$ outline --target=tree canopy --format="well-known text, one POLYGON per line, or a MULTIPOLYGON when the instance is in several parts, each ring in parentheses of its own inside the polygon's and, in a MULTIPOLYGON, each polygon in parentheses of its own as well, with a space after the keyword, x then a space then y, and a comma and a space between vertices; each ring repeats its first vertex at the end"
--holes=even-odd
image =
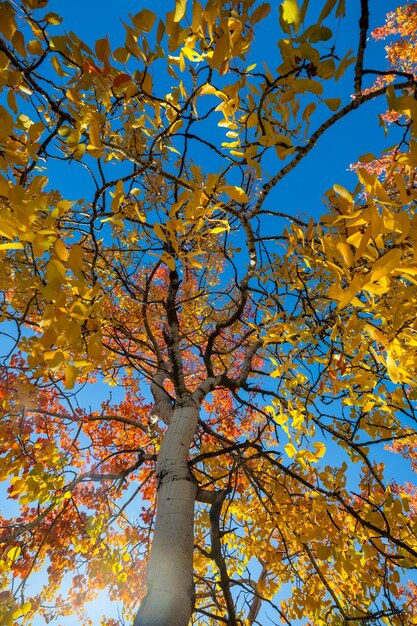
MULTIPOLYGON (((103 592, 122 607, 119 618, 103 615, 102 626, 268 625, 417 624, 417 501, 413 475, 417 462, 417 259, 416 2, 399 6, 377 25, 368 0, 270 3, 256 0, 176 0, 157 8, 149 0, 135 15, 123 16, 124 40, 117 48, 109 35, 92 42, 67 29, 52 0, 0 0, 0 255, 1 259, 0 474, 4 486, 0 538, 0 620, 3 625, 53 623, 75 613, 79 625, 93 624, 85 604, 103 592), (323 188, 324 208, 312 207, 304 172, 322 176, 315 148, 347 119, 354 128, 372 102, 389 141, 354 157, 355 182, 348 190, 336 174, 332 189, 323 188), (291 175, 291 184, 305 190, 305 204, 297 214, 284 208, 279 191, 291 175), (374 66, 380 39, 385 39, 387 57, 374 66)), ((337 135, 334 152, 343 153, 351 138, 346 130, 337 135)))

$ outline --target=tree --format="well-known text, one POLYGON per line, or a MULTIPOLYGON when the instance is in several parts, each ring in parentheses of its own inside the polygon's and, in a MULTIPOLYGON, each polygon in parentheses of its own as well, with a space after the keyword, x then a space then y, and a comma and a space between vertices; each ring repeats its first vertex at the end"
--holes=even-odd
MULTIPOLYGON (((31 623, 36 615, 51 621, 76 611, 80 625, 90 623, 82 607, 101 588, 125 606, 120 620, 134 620, 135 626, 184 626, 192 624, 297 624, 417 624, 415 585, 409 574, 417 565, 417 506, 410 472, 403 483, 391 480, 386 468, 393 452, 415 450, 417 310, 416 138, 415 59, 411 54, 417 5, 398 8, 382 34, 401 37, 399 46, 390 38, 390 67, 369 68, 366 61, 371 18, 367 0, 352 4, 360 12, 355 55, 336 36, 351 28, 343 0, 313 3, 284 0, 276 10, 255 0, 207 2, 178 0, 164 16, 144 7, 125 24, 125 44, 113 50, 107 37, 97 40, 93 50, 73 32, 67 33, 46 0, 1 1, 0 6, 1 123, 0 128, 1 255, 3 356, 0 373, 2 457, 0 471, 16 509, 2 517, 2 624, 31 623), (284 212, 278 190, 292 170, 319 167, 313 155, 323 135, 333 132, 339 122, 379 99, 382 114, 387 96, 390 113, 381 118, 396 145, 387 158, 367 153, 356 167, 358 184, 351 192, 337 183, 326 194, 326 214, 317 221, 284 212), (260 62, 260 45, 278 26, 281 30, 269 62, 260 62), (31 575, 47 570, 47 581, 37 593, 27 585, 31 575)), ((107 616, 101 624, 120 623, 107 616)))

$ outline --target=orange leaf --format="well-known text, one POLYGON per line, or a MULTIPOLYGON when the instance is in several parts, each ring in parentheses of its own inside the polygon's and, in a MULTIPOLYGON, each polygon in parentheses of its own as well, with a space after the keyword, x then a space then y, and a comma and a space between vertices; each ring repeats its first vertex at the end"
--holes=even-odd
POLYGON ((119 88, 132 80, 130 76, 129 75, 125 73, 121 73, 116 76, 113 81, 113 86, 115 89, 119 89, 119 88))

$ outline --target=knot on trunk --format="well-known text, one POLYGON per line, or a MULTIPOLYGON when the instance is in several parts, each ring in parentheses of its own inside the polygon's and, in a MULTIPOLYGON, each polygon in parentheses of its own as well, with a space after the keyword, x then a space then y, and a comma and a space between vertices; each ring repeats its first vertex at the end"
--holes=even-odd
POLYGON ((167 377, 168 379, 168 371, 161 368, 156 374, 152 380, 151 385, 151 392, 153 396, 154 403, 151 409, 149 420, 149 425, 151 429, 155 429, 159 420, 162 420, 165 424, 169 424, 172 418, 174 407, 174 401, 162 385, 167 377))

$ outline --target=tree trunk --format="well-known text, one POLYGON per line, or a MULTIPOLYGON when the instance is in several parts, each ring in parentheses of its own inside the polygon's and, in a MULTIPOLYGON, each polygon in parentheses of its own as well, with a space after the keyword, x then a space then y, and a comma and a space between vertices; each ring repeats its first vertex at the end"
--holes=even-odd
POLYGON ((189 405, 176 407, 164 438, 158 455, 157 470, 158 487, 157 492, 157 510, 155 527, 147 574, 147 594, 143 601, 134 621, 134 626, 188 626, 191 617, 194 593, 193 578, 194 509, 197 487, 188 465, 188 456, 191 442, 197 426, 199 413, 197 405, 190 398, 189 405))

